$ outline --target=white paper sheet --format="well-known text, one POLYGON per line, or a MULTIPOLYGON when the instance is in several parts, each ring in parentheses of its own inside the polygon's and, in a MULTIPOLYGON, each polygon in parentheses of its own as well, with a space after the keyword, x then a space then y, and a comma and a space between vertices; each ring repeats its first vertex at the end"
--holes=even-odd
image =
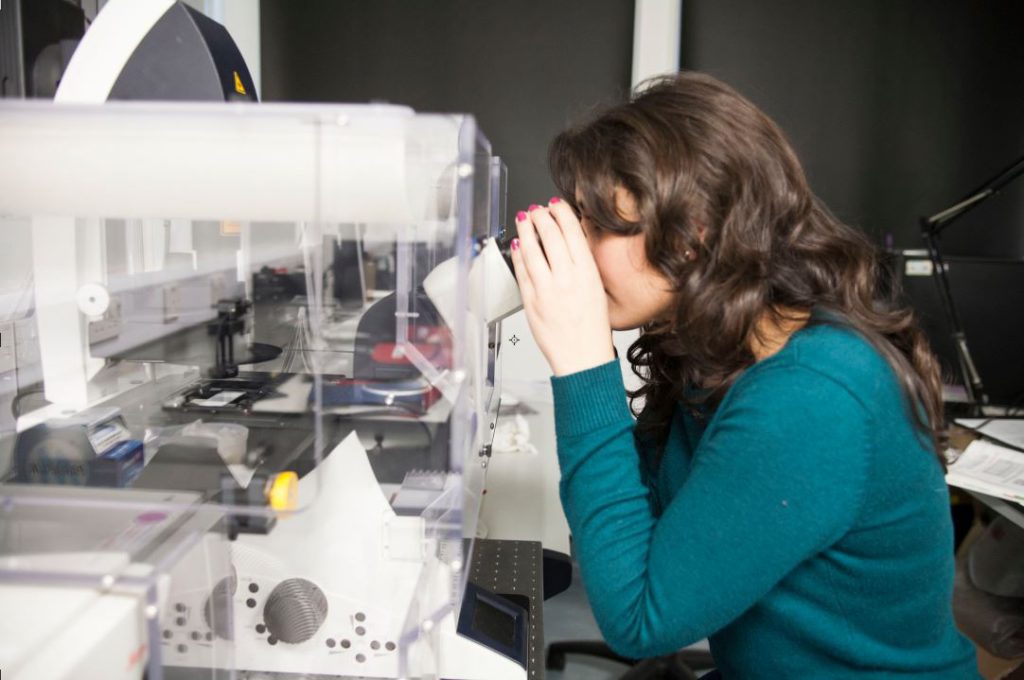
POLYGON ((946 477, 947 484, 992 495, 1019 503, 1024 503, 1024 453, 1007 448, 985 440, 976 440, 969 445, 955 462, 949 466, 946 477))

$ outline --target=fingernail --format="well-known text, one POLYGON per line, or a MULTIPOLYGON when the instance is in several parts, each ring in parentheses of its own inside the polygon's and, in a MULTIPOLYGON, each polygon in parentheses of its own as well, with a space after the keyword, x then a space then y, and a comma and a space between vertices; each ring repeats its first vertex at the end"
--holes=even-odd
POLYGON ((511 250, 515 251, 519 249, 520 245, 519 239, 518 238, 514 238, 511 242, 510 244, 511 250))
POLYGON ((521 222, 527 219, 527 213, 523 211, 519 211, 518 213, 517 211, 516 218, 517 222, 521 222))
POLYGON ((553 197, 549 200, 549 204, 556 204, 561 202, 561 199, 558 197, 553 197))
POLYGON ((532 211, 537 209, 540 207, 539 206, 535 204, 531 204, 527 210, 532 212, 532 211))

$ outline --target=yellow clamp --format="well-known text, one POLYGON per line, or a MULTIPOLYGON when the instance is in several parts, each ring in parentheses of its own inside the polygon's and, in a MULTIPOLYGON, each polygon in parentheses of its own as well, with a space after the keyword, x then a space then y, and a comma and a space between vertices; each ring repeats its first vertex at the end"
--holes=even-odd
POLYGON ((277 474, 268 484, 266 495, 270 507, 275 511, 284 512, 295 510, 298 504, 298 475, 292 471, 286 471, 277 474))

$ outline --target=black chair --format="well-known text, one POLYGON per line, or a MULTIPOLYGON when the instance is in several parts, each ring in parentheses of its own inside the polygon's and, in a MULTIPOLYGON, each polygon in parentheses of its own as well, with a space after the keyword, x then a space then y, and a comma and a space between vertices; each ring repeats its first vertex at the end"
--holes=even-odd
POLYGON ((715 662, 708 651, 686 649, 670 655, 642 660, 628 659, 617 654, 604 642, 592 640, 553 642, 548 647, 546 657, 546 669, 564 671, 567 655, 576 654, 607 659, 631 667, 619 680, 697 680, 700 676, 697 671, 706 672, 715 668, 715 662))

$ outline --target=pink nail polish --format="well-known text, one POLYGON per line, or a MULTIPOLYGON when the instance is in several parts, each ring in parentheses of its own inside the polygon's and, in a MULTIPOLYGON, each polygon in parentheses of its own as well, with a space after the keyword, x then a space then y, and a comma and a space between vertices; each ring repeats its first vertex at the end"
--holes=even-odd
POLYGON ((520 245, 519 239, 518 238, 514 238, 511 242, 510 244, 511 250, 515 251, 519 249, 520 245))
POLYGON ((549 200, 549 204, 552 205, 556 204, 561 202, 561 199, 557 197, 553 197, 549 200))
POLYGON ((523 211, 519 211, 516 215, 516 219, 519 223, 520 222, 524 221, 527 217, 527 213, 523 211))
POLYGON ((532 211, 537 209, 540 207, 539 206, 535 204, 531 204, 527 210, 532 212, 532 211))

